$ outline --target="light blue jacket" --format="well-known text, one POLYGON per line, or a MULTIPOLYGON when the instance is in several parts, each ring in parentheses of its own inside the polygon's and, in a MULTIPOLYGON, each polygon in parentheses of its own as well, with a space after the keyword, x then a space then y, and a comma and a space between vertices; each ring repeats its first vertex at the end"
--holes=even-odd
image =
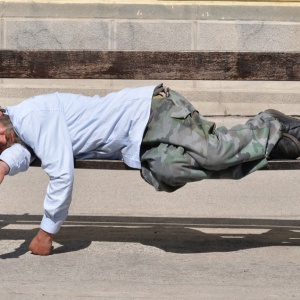
MULTIPOLYGON (((6 112, 10 117, 17 134, 24 143, 32 149, 35 154, 42 162, 42 167, 50 179, 44 203, 44 215, 41 225, 42 229, 50 233, 56 233, 67 216, 69 207, 71 201, 74 171, 74 165, 73 158, 123 159, 128 166, 135 168, 141 168, 139 153, 142 137, 150 115, 151 101, 155 86, 149 86, 140 88, 127 89, 101 97, 97 96, 91 97, 73 94, 61 93, 50 94, 33 97, 15 106, 7 107, 6 112)), ((33 157, 29 148, 16 144, 2 152, 0 159, 7 163, 10 168, 9 175, 14 175, 22 171, 26 171, 33 157)))

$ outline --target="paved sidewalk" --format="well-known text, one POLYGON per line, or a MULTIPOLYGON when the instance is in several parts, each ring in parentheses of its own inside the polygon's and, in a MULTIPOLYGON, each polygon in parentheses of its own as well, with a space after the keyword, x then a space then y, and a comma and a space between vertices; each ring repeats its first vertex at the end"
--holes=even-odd
POLYGON ((158 193, 141 180, 137 171, 116 171, 76 170, 73 201, 68 221, 56 237, 54 254, 47 257, 34 256, 27 251, 28 245, 38 228, 41 219, 43 198, 47 184, 47 177, 40 168, 32 168, 25 174, 7 178, 1 187, 0 210, 1 222, 0 237, 0 299, 172 299, 300 299, 300 232, 299 171, 259 171, 240 181, 216 180, 193 183, 172 194, 158 193))

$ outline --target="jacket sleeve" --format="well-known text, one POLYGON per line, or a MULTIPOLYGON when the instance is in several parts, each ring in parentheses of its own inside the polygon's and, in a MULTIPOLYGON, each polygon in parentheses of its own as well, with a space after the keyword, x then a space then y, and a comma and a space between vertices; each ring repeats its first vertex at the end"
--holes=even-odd
POLYGON ((0 160, 4 161, 9 167, 10 170, 8 175, 12 176, 18 174, 19 172, 23 172, 27 170, 29 166, 32 159, 32 156, 30 152, 26 147, 22 145, 17 143, 8 148, 2 152, 0 156, 0 160))
POLYGON ((68 210, 70 205, 72 194, 74 171, 74 166, 72 146, 71 140, 64 113, 58 110, 52 111, 44 111, 32 112, 22 120, 22 130, 20 137, 32 148, 34 152, 41 161, 43 170, 49 175, 49 182, 44 202, 44 215, 41 224, 41 228, 47 232, 53 234, 57 233, 68 214, 68 210))

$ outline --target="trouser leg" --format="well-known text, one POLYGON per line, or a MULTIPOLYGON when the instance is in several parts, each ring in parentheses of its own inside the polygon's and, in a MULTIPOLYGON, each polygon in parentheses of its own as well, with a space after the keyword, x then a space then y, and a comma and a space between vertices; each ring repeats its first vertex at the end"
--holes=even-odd
POLYGON ((212 178, 224 178, 239 179, 256 170, 263 167, 267 164, 266 158, 280 137, 280 123, 267 114, 263 113, 250 120, 244 125, 237 125, 230 129, 223 127, 215 129, 215 124, 206 120, 179 94, 171 92, 169 98, 160 100, 154 99, 152 104, 153 112, 153 118, 146 131, 142 145, 141 152, 142 169, 141 173, 143 178, 158 190, 173 191, 189 182, 212 178))
POLYGON ((237 125, 229 129, 222 127, 217 128, 214 133, 209 135, 208 142, 207 157, 203 167, 210 170, 223 170, 234 165, 248 162, 262 160, 266 163, 266 159, 269 155, 271 151, 282 135, 281 130, 281 124, 271 116, 265 113, 261 113, 252 119, 251 119, 244 125, 237 125))

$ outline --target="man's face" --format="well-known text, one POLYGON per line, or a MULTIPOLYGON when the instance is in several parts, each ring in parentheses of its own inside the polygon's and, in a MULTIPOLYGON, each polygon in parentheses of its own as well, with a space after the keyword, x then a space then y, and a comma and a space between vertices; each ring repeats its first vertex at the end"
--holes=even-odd
POLYGON ((1 153, 15 142, 15 135, 13 131, 11 131, 9 132, 5 126, 0 122, 0 153, 1 153))

